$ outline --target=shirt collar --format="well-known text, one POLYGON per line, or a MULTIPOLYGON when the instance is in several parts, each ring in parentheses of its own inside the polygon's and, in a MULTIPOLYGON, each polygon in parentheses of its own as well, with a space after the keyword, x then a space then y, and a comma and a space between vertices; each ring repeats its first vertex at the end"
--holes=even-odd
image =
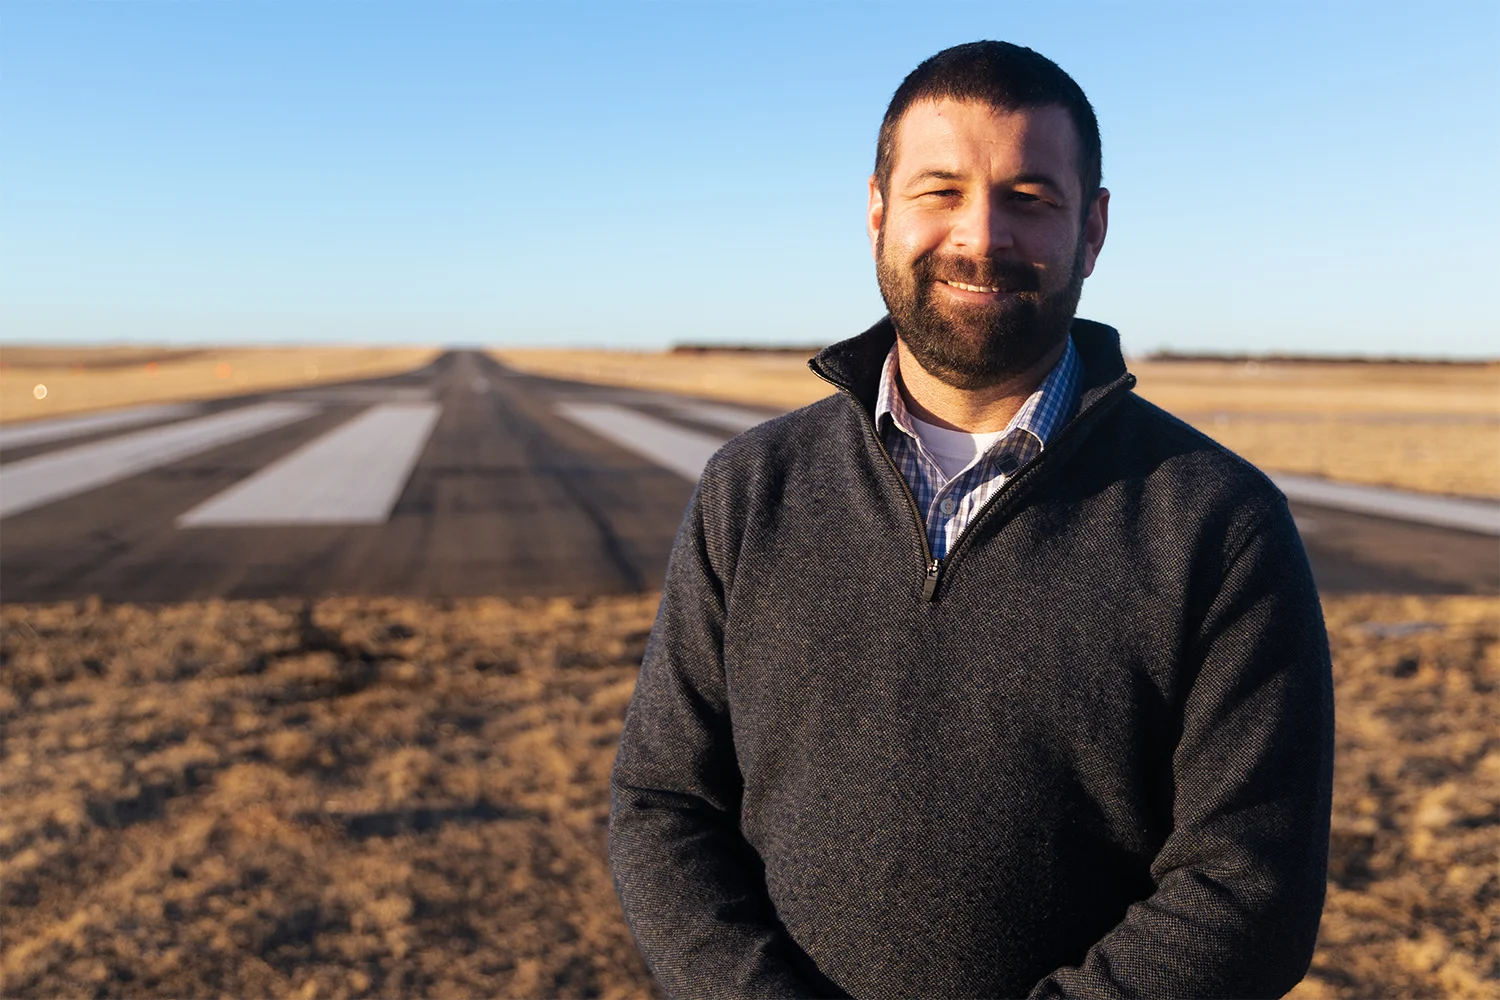
MULTIPOLYGON (((1027 399, 1004 429, 997 443, 1005 441, 1016 430, 1025 431, 1034 437, 1043 448, 1071 415, 1079 381, 1080 361, 1072 337, 1069 336, 1062 356, 1039 386, 1027 399)), ((881 372, 874 415, 877 428, 882 427, 882 418, 888 416, 891 422, 909 436, 917 437, 898 385, 898 346, 893 344, 888 351, 881 372)))

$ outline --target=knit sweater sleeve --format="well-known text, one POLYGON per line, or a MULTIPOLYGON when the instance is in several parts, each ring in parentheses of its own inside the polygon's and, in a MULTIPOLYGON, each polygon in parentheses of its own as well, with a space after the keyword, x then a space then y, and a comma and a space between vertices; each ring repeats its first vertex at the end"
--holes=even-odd
POLYGON ((1122 921, 1088 951, 1078 966, 1056 970, 1033 988, 1031 998, 1280 997, 1301 979, 1310 963, 1325 894, 1333 760, 1333 709, 1331 665, 1320 606, 1300 540, 1284 503, 1276 505, 1231 560, 1187 655, 1180 737, 1172 757, 1173 829, 1151 865, 1155 893, 1129 908, 1122 921))
POLYGON ((640 950, 658 981, 674 997, 811 997, 819 995, 793 968, 790 953, 795 946, 779 923, 766 890, 762 862, 738 829, 741 777, 730 726, 723 660, 724 585, 711 564, 703 521, 703 483, 699 485, 674 544, 663 597, 625 723, 612 776, 609 857, 617 893, 640 950))

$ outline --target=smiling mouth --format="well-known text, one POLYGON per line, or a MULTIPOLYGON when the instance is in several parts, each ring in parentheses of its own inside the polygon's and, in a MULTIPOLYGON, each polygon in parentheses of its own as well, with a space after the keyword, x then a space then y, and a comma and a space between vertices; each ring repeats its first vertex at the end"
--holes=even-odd
POLYGON ((970 292, 994 294, 1001 292, 1001 288, 997 286, 990 286, 974 285, 946 279, 944 283, 951 287, 970 292))

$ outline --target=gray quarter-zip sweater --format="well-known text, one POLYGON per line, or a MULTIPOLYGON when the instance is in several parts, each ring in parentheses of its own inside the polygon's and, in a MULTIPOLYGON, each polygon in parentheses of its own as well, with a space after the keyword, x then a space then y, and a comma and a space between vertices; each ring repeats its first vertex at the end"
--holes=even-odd
POLYGON ((1331 792, 1333 708, 1329 656, 1317 595, 1284 497, 1251 465, 1134 394, 1113 329, 1080 319, 1072 330, 1084 367, 1078 413, 979 513, 942 563, 934 567, 911 495, 879 443, 871 417, 880 365, 895 336, 888 320, 817 355, 813 369, 843 391, 735 437, 709 462, 682 524, 613 772, 609 859, 627 920, 652 971, 673 997, 1261 997, 1282 995, 1307 971, 1323 904, 1331 792))

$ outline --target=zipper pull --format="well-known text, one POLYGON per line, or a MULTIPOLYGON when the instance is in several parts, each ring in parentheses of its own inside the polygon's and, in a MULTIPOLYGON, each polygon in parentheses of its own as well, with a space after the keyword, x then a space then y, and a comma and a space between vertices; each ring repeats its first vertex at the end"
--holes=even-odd
POLYGON ((941 561, 934 558, 927 568, 923 589, 923 599, 929 602, 933 601, 936 588, 938 583, 941 566, 941 561))

